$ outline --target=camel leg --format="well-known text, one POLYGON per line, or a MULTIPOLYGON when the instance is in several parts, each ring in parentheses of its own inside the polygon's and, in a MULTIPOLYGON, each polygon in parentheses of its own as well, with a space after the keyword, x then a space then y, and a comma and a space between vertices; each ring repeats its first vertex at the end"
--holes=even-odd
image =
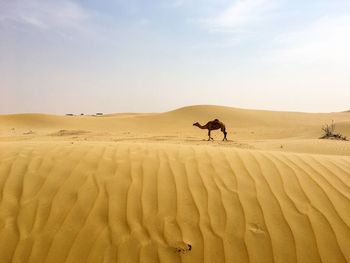
POLYGON ((221 131, 225 134, 224 135, 223 141, 227 141, 227 132, 225 130, 221 131))
POLYGON ((213 138, 211 136, 211 130, 209 130, 208 133, 208 138, 209 136, 208 141, 213 140, 213 138))

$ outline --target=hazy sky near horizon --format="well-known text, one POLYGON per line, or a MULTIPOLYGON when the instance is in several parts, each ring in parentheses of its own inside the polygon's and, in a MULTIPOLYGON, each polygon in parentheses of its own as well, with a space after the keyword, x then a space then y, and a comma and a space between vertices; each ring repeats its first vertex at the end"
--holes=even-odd
POLYGON ((0 91, 1 97, 0 114, 27 112, 66 113, 123 112, 157 112, 195 104, 213 104, 247 108, 296 111, 322 112, 350 110, 350 0, 230 0, 154 0, 150 1, 134 0, 0 0, 0 91))

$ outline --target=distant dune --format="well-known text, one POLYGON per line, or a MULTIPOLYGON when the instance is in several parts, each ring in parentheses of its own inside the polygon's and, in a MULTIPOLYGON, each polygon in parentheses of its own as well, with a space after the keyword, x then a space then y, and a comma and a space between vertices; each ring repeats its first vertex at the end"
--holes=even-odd
POLYGON ((318 140, 322 125, 334 120, 340 132, 350 136, 350 113, 317 114, 247 110, 216 106, 192 106, 164 113, 144 114, 116 114, 100 116, 57 116, 38 114, 0 115, 0 186, 1 194, 0 217, 0 254, 1 262, 176 262, 205 262, 209 263, 238 262, 350 262, 350 142, 318 140), (215 118, 224 121, 228 129, 229 142, 221 142, 222 134, 218 131, 214 133, 215 142, 207 142, 207 132, 191 125, 197 121, 202 123, 215 118))
POLYGON ((350 115, 347 113, 316 113, 280 112, 256 110, 250 110, 218 106, 190 106, 163 113, 145 114, 128 113, 124 114, 112 114, 101 116, 65 116, 38 114, 29 114, 7 115, 0 116, 0 129, 13 127, 33 129, 33 128, 44 129, 54 129, 63 127, 66 129, 87 129, 92 131, 127 132, 146 132, 157 133, 164 132, 168 133, 187 132, 199 134, 198 130, 193 130, 192 123, 198 121, 201 123, 205 123, 209 120, 217 118, 225 122, 229 129, 229 132, 238 131, 242 131, 242 137, 250 139, 256 137, 260 139, 274 138, 307 137, 314 138, 319 135, 321 126, 334 120, 341 132, 350 134, 350 115), (260 135, 252 136, 245 132, 248 129, 260 135))

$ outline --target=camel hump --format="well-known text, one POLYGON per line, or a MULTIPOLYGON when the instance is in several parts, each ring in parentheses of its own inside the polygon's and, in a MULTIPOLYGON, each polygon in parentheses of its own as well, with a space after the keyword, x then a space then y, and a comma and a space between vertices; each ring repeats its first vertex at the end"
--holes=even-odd
POLYGON ((214 122, 219 122, 219 119, 214 119, 214 122))

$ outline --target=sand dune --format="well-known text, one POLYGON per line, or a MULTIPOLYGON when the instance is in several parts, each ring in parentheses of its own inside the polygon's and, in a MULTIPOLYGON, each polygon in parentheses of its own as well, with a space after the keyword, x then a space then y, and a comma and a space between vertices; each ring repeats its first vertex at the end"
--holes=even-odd
MULTIPOLYGON (((212 106, 196 106, 159 114, 130 114, 99 117, 83 116, 56 116, 32 114, 0 116, 0 254, 1 262, 210 262, 350 262, 350 142, 316 140, 320 125, 330 119, 335 119, 343 133, 350 131, 350 113, 316 114, 254 111, 212 106), (202 131, 191 126, 194 120, 205 121, 214 115, 226 122, 234 140, 227 142, 207 142, 202 131)), ((217 133, 215 138, 220 140, 221 134, 217 133)))
POLYGON ((0 210, 0 254, 3 262, 216 262, 350 262, 350 157, 338 157, 228 149, 224 148, 134 144, 81 143, 77 145, 46 143, 39 144, 27 143, 2 143, 1 148, 1 190, 2 196, 0 210))
POLYGON ((286 152, 309 153, 314 153, 328 155, 341 155, 350 156, 350 143, 347 141, 327 140, 313 139, 280 139, 278 140, 268 140, 258 141, 250 144, 256 149, 265 150, 270 150, 286 152))
POLYGON ((218 106, 191 106, 164 113, 150 114, 114 114, 103 116, 65 116, 37 114, 26 114, 8 115, 0 116, 0 131, 15 127, 20 130, 33 129, 54 131, 58 129, 73 130, 84 130, 95 131, 148 133, 157 134, 161 133, 172 134, 188 133, 197 135, 202 133, 199 130, 193 129, 192 124, 197 121, 204 123, 211 119, 218 118, 227 124, 229 133, 239 139, 269 139, 298 137, 305 138, 317 138, 320 134, 320 130, 323 124, 335 121, 340 132, 350 134, 350 113, 328 113, 316 114, 312 113, 280 112, 256 110, 249 110, 218 106))

